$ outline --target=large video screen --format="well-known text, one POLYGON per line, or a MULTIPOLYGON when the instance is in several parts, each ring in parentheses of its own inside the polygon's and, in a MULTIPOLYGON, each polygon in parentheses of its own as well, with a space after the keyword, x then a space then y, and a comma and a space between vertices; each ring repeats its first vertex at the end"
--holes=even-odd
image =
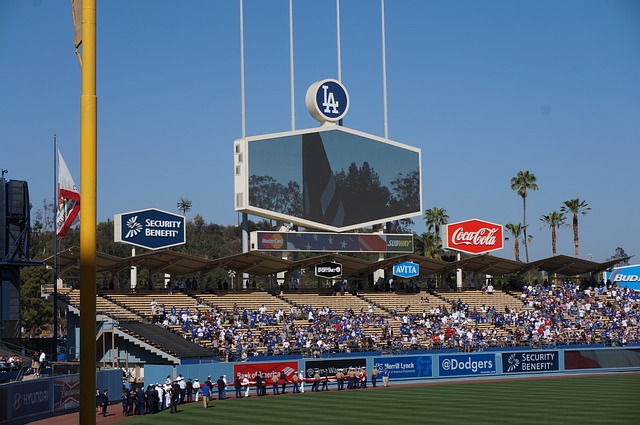
POLYGON ((241 139, 235 142, 236 174, 236 210, 300 225, 305 227, 334 231, 343 231, 394 220, 420 215, 422 210, 421 187, 421 153, 419 149, 338 126, 241 139))

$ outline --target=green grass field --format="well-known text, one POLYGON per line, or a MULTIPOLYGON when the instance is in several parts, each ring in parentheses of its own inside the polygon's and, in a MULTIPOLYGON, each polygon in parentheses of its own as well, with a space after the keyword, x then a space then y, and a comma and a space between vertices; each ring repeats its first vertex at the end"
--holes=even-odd
POLYGON ((171 414, 167 410, 154 415, 123 419, 127 425, 142 424, 182 424, 186 425, 211 424, 318 424, 333 423, 356 424, 602 424, 640 424, 640 373, 616 376, 587 376, 556 379, 458 382, 453 384, 404 387, 377 388, 373 390, 339 391, 260 397, 237 400, 213 401, 214 408, 204 409, 201 403, 181 404, 179 413, 171 414))

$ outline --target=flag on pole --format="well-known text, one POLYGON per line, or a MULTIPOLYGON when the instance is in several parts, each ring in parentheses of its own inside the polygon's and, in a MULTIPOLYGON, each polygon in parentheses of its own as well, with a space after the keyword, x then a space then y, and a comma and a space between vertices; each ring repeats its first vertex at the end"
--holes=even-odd
POLYGON ((72 14, 74 26, 74 42, 76 49, 79 47, 82 42, 82 0, 72 0, 72 14))
POLYGON ((75 184, 67 166, 59 150, 58 152, 58 200, 56 220, 56 233, 59 238, 63 238, 71 227, 78 222, 79 218, 80 204, 80 194, 75 184))

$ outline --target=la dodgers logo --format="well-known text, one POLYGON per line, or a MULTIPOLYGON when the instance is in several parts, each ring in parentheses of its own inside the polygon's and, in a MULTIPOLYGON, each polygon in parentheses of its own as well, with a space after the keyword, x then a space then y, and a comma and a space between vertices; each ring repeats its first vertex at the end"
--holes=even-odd
POLYGON ((347 90, 339 81, 332 79, 326 79, 312 84, 307 91, 305 101, 308 110, 311 116, 322 123, 336 122, 342 119, 346 114, 349 108, 349 96, 347 90))
POLYGON ((329 92, 329 85, 323 85, 322 87, 324 95, 324 100, 322 104, 325 108, 324 107, 324 112, 328 114, 338 114, 338 110, 339 102, 335 100, 334 92, 329 92))

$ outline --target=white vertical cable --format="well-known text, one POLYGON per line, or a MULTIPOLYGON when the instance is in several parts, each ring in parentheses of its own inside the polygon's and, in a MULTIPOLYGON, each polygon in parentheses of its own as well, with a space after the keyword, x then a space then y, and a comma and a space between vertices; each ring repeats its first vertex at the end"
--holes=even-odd
POLYGON ((292 1, 294 0, 289 0, 289 24, 290 46, 290 82, 291 104, 291 130, 294 131, 295 129, 295 104, 294 71, 294 55, 293 32, 293 10, 292 1))
POLYGON ((388 140, 388 121, 387 98, 387 86, 386 63, 386 52, 385 19, 385 9, 384 0, 381 0, 381 13, 382 35, 382 63, 383 85, 383 100, 384 122, 384 138, 388 140))
POLYGON ((338 76, 338 81, 342 83, 341 62, 341 48, 340 25, 340 0, 336 0, 336 15, 337 37, 337 54, 338 76))
MULTIPOLYGON (((241 128, 242 138, 246 138, 246 119, 245 96, 245 74, 244 51, 244 37, 243 0, 240 0, 240 63, 241 73, 240 77, 241 81, 241 128)), ((242 252, 245 253, 249 251, 248 213, 244 212, 241 214, 242 218, 242 252)), ((248 273, 243 273, 243 287, 245 287, 249 278, 248 273)))
POLYGON ((244 52, 244 35, 243 12, 243 0, 240 0, 240 61, 241 97, 241 130, 242 138, 246 137, 246 120, 245 97, 245 75, 244 52))

